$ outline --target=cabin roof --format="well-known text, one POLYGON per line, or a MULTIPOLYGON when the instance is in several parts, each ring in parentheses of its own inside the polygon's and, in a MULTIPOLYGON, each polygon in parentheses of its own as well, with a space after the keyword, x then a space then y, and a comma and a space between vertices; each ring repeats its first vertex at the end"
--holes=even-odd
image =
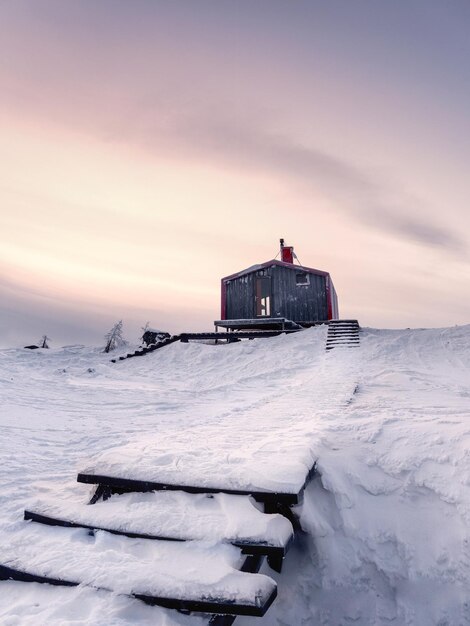
POLYGON ((287 268, 292 270, 304 272, 321 276, 329 276, 329 273, 324 271, 300 265, 296 265, 274 259, 261 264, 257 264, 233 274, 222 278, 222 281, 226 281, 235 279, 247 274, 249 274, 262 269, 273 266, 278 266, 287 268))

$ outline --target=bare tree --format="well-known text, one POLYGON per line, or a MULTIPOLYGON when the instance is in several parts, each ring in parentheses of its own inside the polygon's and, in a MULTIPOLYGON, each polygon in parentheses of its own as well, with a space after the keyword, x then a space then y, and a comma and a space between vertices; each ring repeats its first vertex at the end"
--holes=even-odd
POLYGON ((106 345, 103 352, 108 353, 116 349, 118 347, 127 344, 122 335, 122 328, 123 324, 122 320, 118 321, 105 336, 106 345))
POLYGON ((41 348, 44 348, 49 349, 48 341, 50 341, 50 338, 47 337, 47 335, 43 335, 39 343, 41 348))

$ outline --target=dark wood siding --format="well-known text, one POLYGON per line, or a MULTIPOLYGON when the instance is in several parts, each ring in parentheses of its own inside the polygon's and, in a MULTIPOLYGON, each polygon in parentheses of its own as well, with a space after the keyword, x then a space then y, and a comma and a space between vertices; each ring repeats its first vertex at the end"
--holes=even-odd
MULTIPOLYGON (((299 322, 323 321, 328 319, 326 284, 326 277, 309 272, 303 272, 299 269, 277 266, 272 266, 263 270, 267 276, 271 277, 272 296, 271 301, 271 317, 282 317, 299 322), (308 284, 297 284, 297 277, 299 273, 308 274, 308 284)), ((226 319, 256 319, 256 299, 255 294, 257 271, 252 272, 235 278, 226 282, 226 319)))
POLYGON ((325 278, 308 272, 308 284, 297 285, 298 270, 276 266, 270 269, 273 282, 273 316, 285 317, 294 321, 318 321, 327 319, 327 307, 325 278))
POLYGON ((226 282, 226 303, 227 301, 226 316, 227 319, 252 319, 256 317, 255 284, 256 273, 251 273, 226 282))

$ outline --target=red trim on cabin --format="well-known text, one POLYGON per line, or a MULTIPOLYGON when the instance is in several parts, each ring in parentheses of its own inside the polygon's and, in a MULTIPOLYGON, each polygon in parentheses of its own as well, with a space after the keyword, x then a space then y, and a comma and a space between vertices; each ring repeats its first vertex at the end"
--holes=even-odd
POLYGON ((330 276, 328 275, 326 279, 326 288, 327 304, 327 308, 328 320, 339 319, 339 314, 337 294, 330 276))
POLYGON ((328 272, 323 271, 308 267, 299 265, 295 265, 274 259, 264 263, 255 265, 240 271, 234 274, 222 278, 222 282, 223 281, 231 280, 256 271, 267 268, 274 265, 288 268, 315 274, 321 276, 329 276, 328 272))

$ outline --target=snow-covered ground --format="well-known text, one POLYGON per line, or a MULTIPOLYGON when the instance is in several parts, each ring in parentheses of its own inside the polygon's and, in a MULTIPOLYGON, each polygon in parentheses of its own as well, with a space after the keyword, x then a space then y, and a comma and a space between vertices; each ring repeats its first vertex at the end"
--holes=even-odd
MULTIPOLYGON (((279 597, 263 619, 237 618, 239 625, 267 624, 275 626, 374 624, 457 626, 470 623, 470 326, 442 329, 389 331, 364 329, 360 348, 325 351, 326 328, 320 327, 289 336, 218 346, 177 343, 143 357, 112 364, 100 351, 78 346, 47 350, 0 350, 0 530, 3 540, 23 532, 22 512, 28 502, 53 487, 72 486, 76 473, 107 450, 120 445, 135 446, 144 441, 163 441, 158 461, 189 475, 192 459, 210 458, 208 466, 199 464, 199 480, 220 466, 229 480, 276 481, 295 482, 297 462, 306 467, 317 458, 320 475, 310 484, 299 512, 304 532, 290 550, 281 576, 264 567, 262 572, 278 580, 279 597)), ((127 597, 82 587, 72 589, 14 582, 0 582, 0 625, 116 625, 147 624, 203 626, 208 620, 148 606, 127 597)))

